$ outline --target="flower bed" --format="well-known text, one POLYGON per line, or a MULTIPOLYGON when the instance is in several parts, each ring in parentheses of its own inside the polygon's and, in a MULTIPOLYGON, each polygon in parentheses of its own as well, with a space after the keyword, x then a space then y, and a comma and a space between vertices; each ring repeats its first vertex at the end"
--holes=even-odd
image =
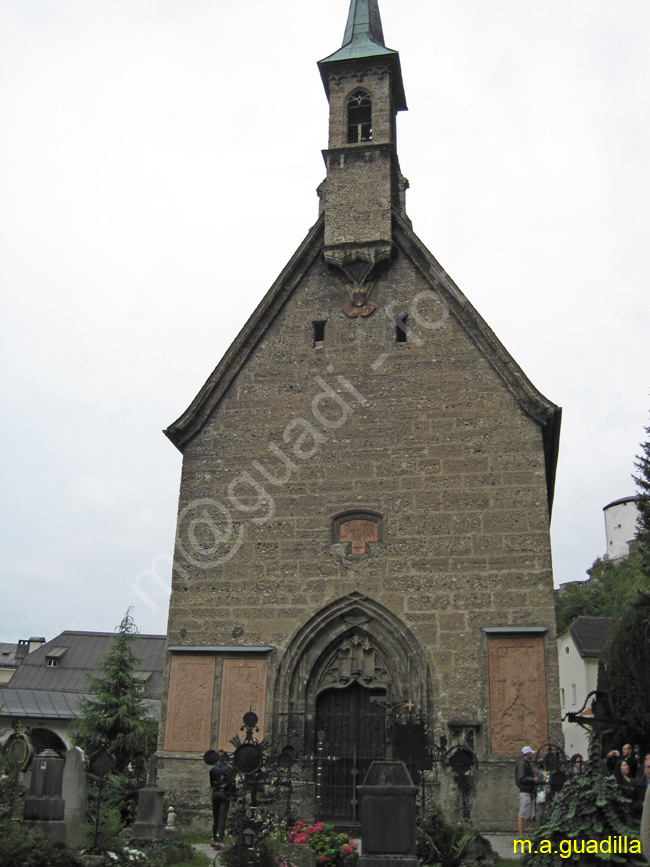
POLYGON ((319 867, 352 867, 356 862, 358 855, 358 847, 356 841, 337 831, 330 825, 320 821, 310 826, 301 821, 288 830, 287 838, 290 843, 298 845, 308 845, 316 854, 316 862, 319 867))

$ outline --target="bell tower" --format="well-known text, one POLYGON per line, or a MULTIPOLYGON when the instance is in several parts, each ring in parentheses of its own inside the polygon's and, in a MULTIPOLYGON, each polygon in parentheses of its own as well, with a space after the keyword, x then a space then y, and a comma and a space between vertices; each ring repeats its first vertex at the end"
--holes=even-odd
POLYGON ((385 46, 377 0, 351 0, 349 14, 341 48, 318 63, 330 107, 328 148, 323 152, 328 176, 320 188, 321 210, 325 216, 325 236, 324 257, 328 264, 344 268, 354 263, 368 274, 376 265, 389 259, 392 251, 392 209, 396 208, 404 215, 404 194, 408 183, 400 172, 396 148, 396 113, 407 109, 398 52, 385 46))

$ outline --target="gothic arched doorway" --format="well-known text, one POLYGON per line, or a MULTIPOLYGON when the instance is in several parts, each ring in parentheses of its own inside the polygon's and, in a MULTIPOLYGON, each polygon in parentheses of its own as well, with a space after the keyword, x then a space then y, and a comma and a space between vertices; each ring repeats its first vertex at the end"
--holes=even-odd
POLYGON ((316 707, 317 740, 321 736, 322 742, 316 744, 316 752, 320 752, 321 760, 317 769, 317 810, 318 818, 338 823, 354 822, 358 821, 358 800, 357 787, 364 779, 371 762, 385 757, 385 711, 382 705, 372 701, 373 698, 383 698, 386 694, 385 688, 367 688, 356 682, 344 688, 327 689, 318 696, 316 707))
MULTIPOLYGON (((294 746, 298 752, 310 757, 318 764, 313 781, 317 815, 321 812, 318 780, 323 781, 323 773, 341 775, 343 786, 356 768, 355 785, 362 784, 365 773, 359 764, 344 766, 344 759, 359 762, 364 753, 369 760, 385 756, 385 707, 371 700, 380 697, 405 698, 426 720, 431 713, 428 697, 429 684, 427 666, 417 640, 406 625, 390 609, 355 591, 324 606, 295 632, 281 660, 274 688, 273 719, 273 740, 294 746), (327 739, 318 762, 318 733, 325 730, 327 739), (325 771, 331 765, 337 770, 325 771)), ((333 803, 326 804, 328 816, 341 825, 358 819, 352 796, 335 794, 333 803), (344 810, 344 818, 335 818, 344 810)))

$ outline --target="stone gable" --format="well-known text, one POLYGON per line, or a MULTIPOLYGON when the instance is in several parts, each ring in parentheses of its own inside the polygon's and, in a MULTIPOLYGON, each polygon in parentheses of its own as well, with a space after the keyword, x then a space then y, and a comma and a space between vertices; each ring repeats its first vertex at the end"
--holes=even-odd
MULTIPOLYGON (((383 714, 375 700, 394 696, 427 727, 429 739, 471 749, 480 766, 471 795, 473 817, 483 828, 509 830, 516 812, 512 762, 524 744, 560 739, 549 523, 561 411, 536 390, 476 311, 411 230, 403 209, 404 182, 395 153, 395 99, 405 108, 398 61, 394 51, 388 69, 356 57, 355 81, 333 56, 320 64, 331 106, 330 149, 325 152, 328 176, 321 190, 321 217, 190 407, 166 432, 184 455, 168 637, 167 679, 173 686, 164 702, 160 747, 165 763, 161 776, 185 825, 208 806, 201 789, 203 750, 228 744, 237 715, 253 705, 276 752, 290 743, 302 757, 314 752, 318 728, 336 733, 338 747, 384 756, 383 714), (345 129, 348 93, 361 82, 372 97, 378 139, 346 144, 345 129), (346 721, 356 714, 361 721, 355 735, 346 721)), ((430 794, 458 808, 460 796, 439 764, 426 777, 430 794)), ((306 763, 296 782, 295 800, 305 818, 315 809, 314 775, 306 763)))

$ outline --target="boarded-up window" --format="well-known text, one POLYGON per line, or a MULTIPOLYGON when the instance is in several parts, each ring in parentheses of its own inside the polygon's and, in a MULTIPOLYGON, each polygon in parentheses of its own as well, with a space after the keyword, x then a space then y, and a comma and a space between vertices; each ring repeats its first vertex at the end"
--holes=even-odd
POLYGON ((492 636, 488 637, 489 660, 491 749, 493 754, 519 754, 523 746, 529 745, 536 749, 549 740, 544 641, 543 635, 518 636, 492 636))
POLYGON ((239 659, 227 658, 223 660, 223 667, 219 721, 218 749, 231 750, 230 739, 236 735, 242 736, 240 731, 244 714, 251 710, 258 716, 259 733, 255 733, 255 737, 261 741, 264 735, 266 695, 267 659, 251 658, 239 659))
POLYGON ((202 654, 193 655, 172 656, 165 734, 164 750, 174 751, 203 752, 211 747, 210 741, 215 672, 215 657, 202 654))

